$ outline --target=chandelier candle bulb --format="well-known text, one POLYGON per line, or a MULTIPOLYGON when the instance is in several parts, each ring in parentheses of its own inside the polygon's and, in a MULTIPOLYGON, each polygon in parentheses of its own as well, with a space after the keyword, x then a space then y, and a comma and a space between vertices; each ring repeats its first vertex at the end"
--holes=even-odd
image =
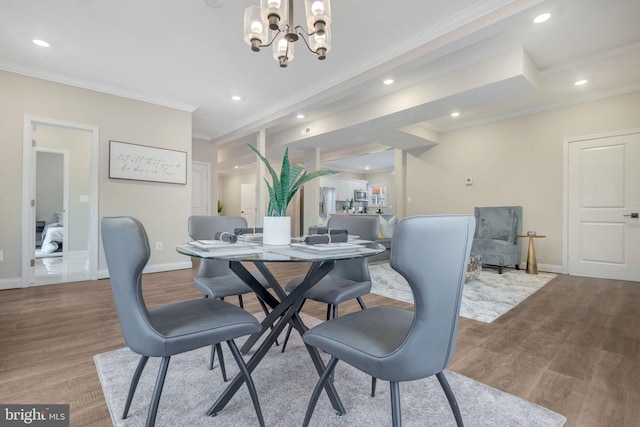
POLYGON ((307 25, 309 34, 315 33, 320 36, 324 34, 330 23, 331 19, 331 15, 330 2, 327 0, 322 1, 320 0, 305 0, 305 9, 307 17, 307 25))
POLYGON ((251 47, 252 51, 258 52, 260 48, 267 40, 267 30, 262 21, 260 7, 256 6, 253 6, 246 9, 244 15, 244 39, 251 47))

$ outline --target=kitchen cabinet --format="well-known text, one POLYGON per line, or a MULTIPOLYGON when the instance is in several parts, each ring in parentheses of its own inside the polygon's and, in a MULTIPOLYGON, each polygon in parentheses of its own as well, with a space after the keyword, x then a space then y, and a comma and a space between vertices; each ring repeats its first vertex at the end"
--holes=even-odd
POLYGON ((320 178, 320 187, 331 187, 336 189, 336 200, 339 201, 344 202, 348 201, 354 197, 354 190, 367 190, 368 182, 365 180, 361 180, 346 178, 330 177, 324 176, 320 178))

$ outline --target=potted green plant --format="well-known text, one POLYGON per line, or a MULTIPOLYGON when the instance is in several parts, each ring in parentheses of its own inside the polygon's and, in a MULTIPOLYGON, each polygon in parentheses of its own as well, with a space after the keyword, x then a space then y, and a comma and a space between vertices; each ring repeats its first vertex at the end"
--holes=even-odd
POLYGON ((265 179, 269 194, 269 202, 267 211, 267 215, 264 219, 264 224, 263 243, 281 245, 290 243, 291 235, 290 217, 286 214, 287 208, 292 199, 301 186, 318 177, 338 173, 337 171, 329 170, 325 170, 315 171, 310 173, 306 172, 304 165, 298 164, 291 165, 289 161, 288 152, 288 147, 285 150, 279 177, 268 160, 254 147, 248 143, 248 145, 258 156, 264 163, 271 177, 271 183, 265 179))
POLYGON ((220 199, 218 199, 217 202, 217 211, 219 214, 222 213, 224 206, 220 199))

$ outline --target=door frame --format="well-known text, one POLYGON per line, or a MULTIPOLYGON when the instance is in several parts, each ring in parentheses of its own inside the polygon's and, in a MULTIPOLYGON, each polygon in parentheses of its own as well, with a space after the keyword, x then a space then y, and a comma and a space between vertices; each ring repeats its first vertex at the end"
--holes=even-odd
POLYGON ((569 218, 569 148, 571 143, 573 143, 596 139, 634 134, 640 133, 640 128, 609 132, 564 138, 563 145, 563 240, 562 263, 562 274, 569 274, 568 267, 569 249, 569 226, 568 222, 569 218))
POLYGON ((23 161, 22 196, 22 287, 29 287, 33 280, 34 270, 31 264, 35 254, 35 247, 32 243, 35 239, 35 230, 33 226, 35 219, 35 207, 32 207, 34 181, 32 177, 34 129, 37 125, 42 125, 86 131, 90 133, 91 144, 90 151, 90 184, 89 207, 89 242, 88 246, 89 258, 89 280, 98 280, 98 229, 99 215, 98 206, 99 172, 99 128, 95 126, 64 121, 25 114, 23 118, 23 161))

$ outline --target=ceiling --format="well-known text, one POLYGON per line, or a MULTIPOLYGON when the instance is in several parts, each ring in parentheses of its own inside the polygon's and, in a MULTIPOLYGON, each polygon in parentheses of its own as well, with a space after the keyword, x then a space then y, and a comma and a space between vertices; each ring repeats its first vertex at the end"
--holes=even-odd
MULTIPOLYGON (((241 170, 256 159, 244 144, 255 141, 258 130, 266 130, 268 156, 280 156, 287 146, 293 159, 301 162, 304 149, 319 147, 323 166, 358 172, 392 168, 392 148, 426 149, 437 143, 442 132, 565 106, 640 89, 640 2, 636 0, 454 0, 409 0, 394 2, 392 13, 385 7, 354 0, 332 1, 332 48, 325 61, 318 61, 300 42, 296 44, 295 58, 287 68, 279 68, 268 48, 254 54, 242 39, 243 11, 247 6, 259 4, 258 0, 156 0, 152 1, 115 0, 0 0, 0 69, 164 105, 193 112, 193 135, 219 146, 219 171, 241 170), (533 24, 533 18, 544 11, 552 15, 544 24, 533 24), (43 49, 30 42, 35 38, 46 40, 52 46, 43 49), (581 78, 589 80, 584 86, 573 86, 581 78), (393 85, 382 85, 385 78, 395 79, 393 85), (242 101, 231 101, 232 94, 242 96, 242 101), (457 118, 449 116, 454 110, 461 113, 457 118)), ((303 1, 295 1, 296 23, 302 23, 303 1)))

